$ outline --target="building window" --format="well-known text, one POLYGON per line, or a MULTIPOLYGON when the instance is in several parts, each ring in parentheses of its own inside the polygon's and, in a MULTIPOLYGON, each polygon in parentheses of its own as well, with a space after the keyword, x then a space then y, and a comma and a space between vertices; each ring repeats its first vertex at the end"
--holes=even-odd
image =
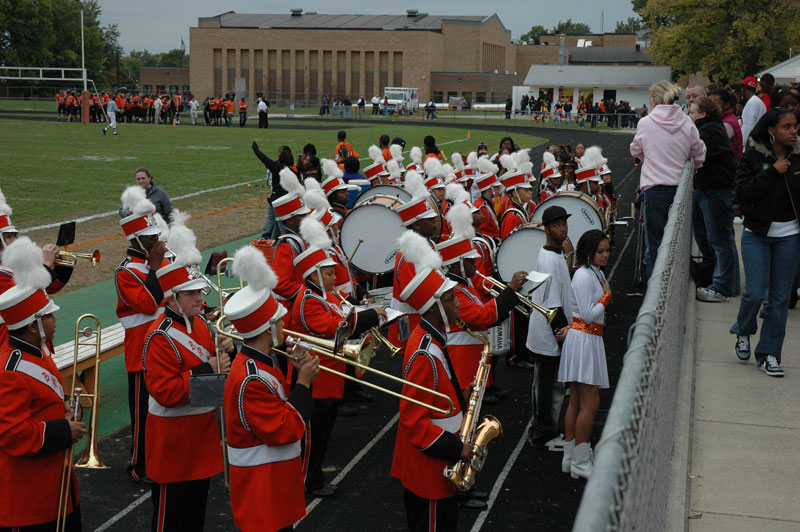
POLYGON ((152 92, 152 85, 143 85, 143 87, 142 88, 144 93, 148 94, 152 92))
POLYGON ((467 104, 471 104, 473 101, 473 93, 471 92, 462 92, 461 95, 465 100, 467 104))
POLYGON ((184 85, 183 87, 182 85, 182 92, 185 92, 183 93, 188 94, 190 91, 190 87, 188 85, 184 85))
POLYGON ((443 103, 444 101, 443 92, 441 91, 434 91, 433 94, 433 98, 432 98, 435 103, 443 103))
POLYGON ((476 92, 475 98, 475 102, 478 103, 486 103, 486 92, 476 92))
POLYGON ((458 92, 454 91, 449 91, 447 94, 447 102, 451 101, 450 100, 450 98, 457 98, 458 96, 458 92))
POLYGON ((156 93, 164 93, 166 88, 165 85, 157 85, 156 91, 158 92, 156 93))
POLYGON ((170 94, 177 94, 179 90, 177 85, 170 85, 170 94))

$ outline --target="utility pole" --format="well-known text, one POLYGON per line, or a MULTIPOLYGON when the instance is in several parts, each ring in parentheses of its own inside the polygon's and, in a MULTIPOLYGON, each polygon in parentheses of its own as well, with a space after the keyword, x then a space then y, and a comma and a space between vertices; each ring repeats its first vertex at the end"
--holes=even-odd
POLYGON ((604 34, 604 10, 601 10, 601 34, 604 34))

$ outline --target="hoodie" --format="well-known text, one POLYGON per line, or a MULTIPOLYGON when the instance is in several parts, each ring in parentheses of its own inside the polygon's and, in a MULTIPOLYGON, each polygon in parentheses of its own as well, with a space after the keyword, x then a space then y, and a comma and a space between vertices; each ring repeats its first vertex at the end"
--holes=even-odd
POLYGON ((679 105, 659 104, 645 117, 639 121, 636 134, 630 146, 631 155, 643 160, 639 186, 643 190, 656 186, 675 186, 679 184, 685 162, 690 158, 694 158, 695 169, 701 167, 705 159, 706 151, 705 145, 701 140, 697 129, 689 117, 684 115, 679 105))

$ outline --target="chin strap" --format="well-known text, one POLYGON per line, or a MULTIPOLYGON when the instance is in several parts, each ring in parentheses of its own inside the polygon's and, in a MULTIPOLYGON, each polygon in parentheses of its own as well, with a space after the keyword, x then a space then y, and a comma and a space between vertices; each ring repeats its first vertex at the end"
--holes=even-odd
POLYGON ((275 326, 275 322, 271 321, 270 324, 271 335, 272 335, 273 346, 278 346, 279 342, 278 343, 277 327, 275 326))
POLYGON ((450 324, 440 299, 438 296, 434 296, 436 300, 436 303, 443 321, 445 328, 445 332, 451 332, 450 324))
POLYGON ((48 356, 53 357, 49 350, 47 346, 46 338, 42 320, 40 315, 36 314, 36 320, 38 327, 40 339, 40 347, 43 353, 44 353, 48 356))

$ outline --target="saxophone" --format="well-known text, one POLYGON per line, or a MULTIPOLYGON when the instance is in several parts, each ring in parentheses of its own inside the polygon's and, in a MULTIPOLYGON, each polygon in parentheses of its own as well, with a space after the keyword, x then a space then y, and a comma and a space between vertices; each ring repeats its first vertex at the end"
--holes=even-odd
POLYGON ((477 473, 483 467, 487 453, 487 444, 496 443, 502 439, 503 431, 500 421, 492 415, 487 415, 479 420, 480 410, 490 370, 490 361, 491 351, 489 339, 484 335, 470 331, 462 320, 458 322, 466 332, 483 343, 483 349, 478 370, 468 404, 468 408, 461 425, 460 432, 461 442, 473 444, 474 448, 472 456, 467 460, 460 460, 452 467, 446 467, 443 473, 445 477, 449 479, 452 488, 457 492, 467 492, 474 486, 477 473))

